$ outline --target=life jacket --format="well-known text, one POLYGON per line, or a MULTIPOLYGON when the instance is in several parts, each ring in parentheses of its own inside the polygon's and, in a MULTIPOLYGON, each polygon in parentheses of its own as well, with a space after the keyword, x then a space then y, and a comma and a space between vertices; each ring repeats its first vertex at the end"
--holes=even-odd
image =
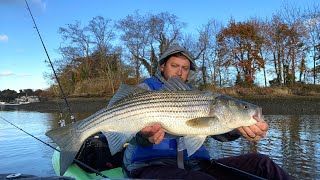
MULTIPOLYGON (((131 158, 131 163, 138 162, 149 161, 163 159, 176 159, 177 157, 177 146, 176 139, 163 139, 161 143, 159 144, 155 144, 147 146, 137 146, 131 158)), ((206 148, 202 145, 194 154, 188 157, 187 151, 185 149, 183 153, 184 155, 184 160, 209 160, 210 158, 209 154, 206 148)))
POLYGON ((150 77, 152 78, 149 78, 143 81, 143 83, 147 84, 150 88, 152 90, 160 90, 162 87, 164 83, 159 80, 159 79, 155 77, 150 77))
MULTIPOLYGON (((163 139, 161 143, 159 144, 155 144, 147 146, 137 146, 137 147, 133 153, 131 159, 131 163, 142 161, 148 161, 160 159, 172 159, 177 158, 177 144, 176 139, 163 139)), ((204 146, 203 144, 194 154, 188 157, 187 151, 185 149, 184 152, 184 159, 187 160, 191 160, 210 159, 209 153, 208 152, 204 146)), ((163 84, 158 78, 154 77, 145 80, 142 82, 149 86, 151 90, 160 90, 163 84)))

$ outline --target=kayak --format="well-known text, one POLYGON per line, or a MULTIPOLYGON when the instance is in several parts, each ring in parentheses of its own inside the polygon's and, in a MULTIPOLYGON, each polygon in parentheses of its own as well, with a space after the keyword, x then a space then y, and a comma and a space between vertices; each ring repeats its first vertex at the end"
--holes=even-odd
MULTIPOLYGON (((116 179, 123 179, 124 175, 122 169, 122 162, 124 150, 119 152, 112 156, 110 153, 106 137, 101 133, 97 133, 86 140, 82 146, 76 157, 77 160, 98 171, 109 178, 116 179)), ((99 179, 103 178, 91 170, 78 163, 73 163, 67 170, 63 176, 73 177, 78 180, 99 179)), ((54 171, 55 171, 56 175, 60 176, 60 151, 54 151, 52 158, 52 162, 54 171)), ((56 148, 59 149, 59 147, 56 148)))
MULTIPOLYGON (((100 179, 103 178, 95 173, 89 173, 85 171, 76 164, 74 162, 67 170, 63 176, 73 177, 74 178, 78 180, 98 179, 100 179)), ((112 169, 106 170, 99 172, 110 178, 124 178, 124 175, 121 167, 117 167, 112 169)), ((57 175, 60 175, 60 152, 56 151, 55 151, 52 158, 53 169, 57 175)))

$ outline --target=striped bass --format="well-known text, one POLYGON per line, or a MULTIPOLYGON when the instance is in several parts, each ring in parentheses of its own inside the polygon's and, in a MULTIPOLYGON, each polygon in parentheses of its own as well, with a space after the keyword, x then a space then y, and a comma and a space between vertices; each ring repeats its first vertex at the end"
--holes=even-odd
POLYGON ((121 150, 124 144, 130 140, 137 133, 145 127, 159 122, 167 133, 178 137, 182 136, 178 142, 183 144, 179 150, 187 149, 188 157, 201 147, 207 136, 222 134, 242 126, 249 126, 255 124, 261 116, 261 108, 257 106, 231 97, 210 92, 193 91, 180 80, 174 79, 169 79, 167 84, 163 85, 166 91, 149 91, 135 86, 125 85, 121 85, 118 91, 110 101, 108 107, 103 109, 84 119, 68 125, 48 131, 46 135, 52 139, 61 149, 60 158, 60 173, 62 176, 72 163, 83 143, 87 138, 98 132, 103 132, 106 136, 109 146, 112 155, 121 150))

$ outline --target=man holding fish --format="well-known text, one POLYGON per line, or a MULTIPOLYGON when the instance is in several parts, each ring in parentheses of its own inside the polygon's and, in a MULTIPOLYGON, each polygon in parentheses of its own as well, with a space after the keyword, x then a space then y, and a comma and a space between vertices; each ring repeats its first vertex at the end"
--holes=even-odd
MULTIPOLYGON (((124 159, 124 169, 128 177, 136 178, 159 179, 225 179, 258 178, 260 177, 268 179, 291 179, 291 177, 269 158, 264 155, 255 153, 219 159, 210 161, 210 157, 208 152, 202 143, 192 155, 188 155, 188 145, 184 142, 191 142, 177 137, 166 138, 165 128, 162 127, 161 123, 155 123, 145 127, 131 139, 130 143, 125 152, 124 159)), ((146 79, 139 87, 149 90, 162 90, 167 81, 175 77, 179 77, 185 83, 191 82, 196 76, 196 65, 187 50, 177 44, 174 44, 166 50, 160 58, 159 63, 159 68, 154 77, 146 79)), ((233 141, 241 136, 251 141, 256 141, 265 137, 268 130, 268 125, 261 117, 261 111, 254 110, 255 114, 250 114, 255 121, 254 125, 239 127, 229 132, 223 134, 210 136, 220 141, 233 141)), ((230 98, 226 100, 226 104, 231 107, 245 104, 243 108, 246 110, 255 107, 249 103, 244 103, 238 100, 230 98)), ((202 127, 206 126, 206 121, 201 118, 190 121, 189 125, 202 127)), ((226 106, 216 106, 214 110, 218 119, 220 118, 219 112, 226 106)), ((237 116, 239 109, 234 108, 234 111, 227 116, 237 116)), ((194 139, 196 143, 204 141, 197 141, 194 136, 189 139, 194 139)), ((216 94, 217 98, 224 95, 216 94)), ((232 123, 232 120, 230 120, 224 123, 232 123)))
POLYGON ((230 141, 243 136, 252 141, 256 141, 265 136, 269 126, 261 117, 261 107, 227 96, 211 92, 205 92, 193 90, 186 84, 194 79, 196 75, 196 66, 187 50, 178 45, 172 45, 160 58, 159 67, 155 77, 146 80, 138 86, 133 86, 122 84, 107 106, 86 118, 56 129, 49 130, 46 134, 60 147, 60 175, 64 175, 74 160, 85 140, 97 133, 101 132, 106 136, 111 154, 113 155, 122 150, 126 142, 131 142, 125 151, 123 168, 127 175, 134 178, 161 179, 173 178, 178 179, 193 179, 238 178, 239 175, 259 179, 259 176, 270 179, 290 179, 290 177, 270 159, 266 156, 258 154, 249 154, 210 161, 210 157, 204 143, 208 136, 220 141, 230 141))

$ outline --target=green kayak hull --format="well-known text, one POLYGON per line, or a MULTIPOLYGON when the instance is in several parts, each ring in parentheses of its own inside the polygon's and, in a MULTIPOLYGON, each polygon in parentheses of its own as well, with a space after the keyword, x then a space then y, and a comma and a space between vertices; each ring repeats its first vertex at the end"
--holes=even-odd
MULTIPOLYGON (((73 177, 74 178, 78 180, 98 179, 101 179, 102 177, 98 175, 95 174, 97 173, 89 173, 80 168, 78 165, 74 164, 72 164, 67 170, 63 176, 73 177)), ((112 169, 99 172, 110 178, 124 178, 124 175, 121 167, 120 167, 112 169)), ((57 175, 60 175, 60 152, 56 151, 55 150, 52 158, 52 162, 54 170, 57 175)))

